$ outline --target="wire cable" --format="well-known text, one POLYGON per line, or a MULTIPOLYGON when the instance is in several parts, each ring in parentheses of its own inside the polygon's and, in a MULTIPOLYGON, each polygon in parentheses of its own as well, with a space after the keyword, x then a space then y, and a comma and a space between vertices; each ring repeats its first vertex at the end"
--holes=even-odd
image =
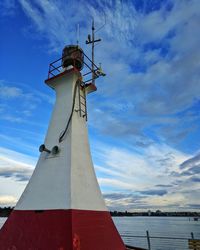
POLYGON ((74 109, 76 97, 76 93, 78 84, 80 84, 80 80, 77 80, 74 88, 73 99, 72 107, 70 115, 66 126, 65 129, 61 135, 60 135, 59 139, 59 143, 61 143, 63 141, 64 137, 68 130, 70 123, 72 119, 74 109))

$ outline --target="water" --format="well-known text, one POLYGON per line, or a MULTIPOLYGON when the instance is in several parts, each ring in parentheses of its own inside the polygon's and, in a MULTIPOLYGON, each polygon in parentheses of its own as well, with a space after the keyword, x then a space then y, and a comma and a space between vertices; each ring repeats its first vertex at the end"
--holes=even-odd
MULTIPOLYGON (((114 217, 113 219, 121 235, 146 236, 146 230, 148 230, 150 236, 160 236, 180 238, 191 238, 191 232, 195 233, 194 234, 194 238, 200 239, 200 221, 193 221, 192 217, 190 221, 188 217, 114 217)), ((151 246, 151 250, 188 250, 188 240, 172 239, 174 240, 166 239, 150 239, 151 246)), ((136 237, 138 238, 129 238, 123 237, 125 243, 135 246, 146 248, 148 248, 147 242, 147 238, 142 238, 136 237)))
MULTIPOLYGON (((116 226, 121 235, 146 236, 146 230, 148 230, 150 236, 163 236, 168 237, 187 238, 191 238, 191 232, 195 233, 194 234, 194 238, 200 239, 200 221, 193 221, 191 217, 190 221, 188 217, 114 217, 113 219, 116 226)), ((188 250, 188 241, 179 239, 175 240, 161 239, 150 239, 151 246, 151 250, 188 250)), ((132 238, 122 237, 126 244, 140 247, 147 248, 147 239, 145 238, 134 237, 132 238)), ((6 220, 6 218, 0 218, 0 228, 6 220)))

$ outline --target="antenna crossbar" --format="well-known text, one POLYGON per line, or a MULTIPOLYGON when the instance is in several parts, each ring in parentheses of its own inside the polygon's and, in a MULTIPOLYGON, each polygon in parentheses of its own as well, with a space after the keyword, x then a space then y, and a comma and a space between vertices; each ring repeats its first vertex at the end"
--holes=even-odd
MULTIPOLYGON (((95 39, 95 29, 94 24, 94 20, 93 18, 92 25, 92 40, 91 37, 90 33, 88 36, 88 40, 86 40, 86 44, 92 44, 92 62, 90 59, 91 63, 92 77, 92 84, 96 85, 95 84, 95 77, 96 79, 95 74, 96 76, 94 66, 95 65, 94 62, 94 49, 95 45, 94 47, 95 43, 102 41, 100 40, 102 39, 95 39)), ((96 65, 97 69, 99 68, 96 65)))

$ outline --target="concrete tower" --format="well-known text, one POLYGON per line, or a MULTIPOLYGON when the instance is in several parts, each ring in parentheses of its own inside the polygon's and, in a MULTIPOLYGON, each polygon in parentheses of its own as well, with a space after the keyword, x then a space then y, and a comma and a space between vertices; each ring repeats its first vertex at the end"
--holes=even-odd
POLYGON ((62 58, 62 70, 58 69, 58 75, 52 75, 44 82, 56 92, 56 100, 46 136, 44 144, 40 146, 41 153, 35 169, 29 182, 15 208, 4 225, 0 232, 0 250, 125 250, 125 247, 117 231, 103 200, 97 181, 92 162, 88 140, 88 135, 86 122, 87 118, 86 101, 86 93, 94 89, 92 84, 83 84, 82 77, 80 72, 83 62, 83 52, 78 46, 75 53, 69 52, 74 46, 68 46, 66 49, 68 54, 66 60, 62 58))

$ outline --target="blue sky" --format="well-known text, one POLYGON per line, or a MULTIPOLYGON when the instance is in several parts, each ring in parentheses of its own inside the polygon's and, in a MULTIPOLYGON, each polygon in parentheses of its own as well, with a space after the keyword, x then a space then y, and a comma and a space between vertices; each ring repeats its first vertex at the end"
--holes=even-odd
POLYGON ((98 1, 33 0, 3 0, 0 4, 0 27, 1 31, 0 50, 1 57, 0 68, 0 206, 15 205, 33 170, 39 154, 38 146, 43 143, 55 97, 53 91, 44 85, 44 81, 47 77, 49 63, 61 56, 62 48, 68 44, 76 43, 76 25, 80 24, 80 45, 89 56, 90 51, 85 42, 87 35, 90 31, 92 18, 94 18, 97 29, 105 23, 104 27, 97 32, 96 36, 102 38, 102 42, 96 46, 96 63, 101 62, 107 76, 97 80, 98 91, 88 96, 89 119, 88 123, 92 155, 99 183, 107 203, 110 209, 135 211, 136 210, 160 209, 165 211, 182 210, 196 210, 200 208, 199 196, 200 186, 200 76, 200 35, 199 31, 200 15, 200 0, 166 0, 98 1))

